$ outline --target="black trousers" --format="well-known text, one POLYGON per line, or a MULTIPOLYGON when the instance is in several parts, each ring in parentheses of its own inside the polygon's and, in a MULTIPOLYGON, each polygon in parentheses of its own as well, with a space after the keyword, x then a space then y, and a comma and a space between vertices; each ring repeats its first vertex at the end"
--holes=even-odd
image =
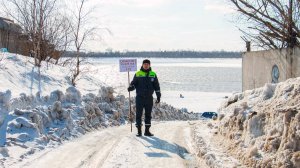
POLYGON ((145 109, 145 126, 151 126, 151 120, 152 116, 151 115, 153 104, 153 97, 151 96, 144 97, 139 95, 137 96, 136 97, 136 126, 140 126, 142 125, 142 121, 143 109, 145 109))

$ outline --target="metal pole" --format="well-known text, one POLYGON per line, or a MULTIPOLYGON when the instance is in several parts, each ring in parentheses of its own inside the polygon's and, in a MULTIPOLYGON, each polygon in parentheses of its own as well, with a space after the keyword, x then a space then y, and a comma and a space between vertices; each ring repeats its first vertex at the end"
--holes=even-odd
MULTIPOLYGON (((131 123, 131 133, 132 131, 132 116, 131 105, 131 101, 130 90, 129 93, 129 108, 130 114, 129 118, 131 123)), ((129 69, 128 72, 128 86, 130 86, 130 82, 129 69)))

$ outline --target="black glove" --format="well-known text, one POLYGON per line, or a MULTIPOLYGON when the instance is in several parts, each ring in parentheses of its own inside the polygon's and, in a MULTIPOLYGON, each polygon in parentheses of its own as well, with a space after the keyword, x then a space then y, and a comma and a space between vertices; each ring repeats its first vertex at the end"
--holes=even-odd
POLYGON ((158 97, 155 103, 157 104, 160 103, 160 97, 158 97))
POLYGON ((135 90, 133 89, 135 89, 134 85, 131 85, 127 88, 128 92, 135 90))
POLYGON ((160 92, 156 92, 157 99, 155 103, 160 103, 161 93, 160 92))

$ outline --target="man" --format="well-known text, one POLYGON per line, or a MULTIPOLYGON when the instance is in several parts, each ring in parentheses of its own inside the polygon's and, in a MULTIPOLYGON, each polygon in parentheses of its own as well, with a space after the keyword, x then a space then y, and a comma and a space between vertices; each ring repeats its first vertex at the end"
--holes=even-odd
POLYGON ((136 88, 136 125, 138 132, 137 136, 142 136, 142 129, 141 131, 142 123, 142 119, 143 109, 145 109, 145 130, 144 135, 147 136, 152 136, 154 135, 150 132, 151 122, 151 115, 153 103, 153 96, 152 96, 154 92, 155 91, 157 98, 156 102, 154 103, 159 103, 161 97, 160 88, 157 76, 155 72, 151 70, 150 64, 150 60, 146 59, 145 59, 140 70, 141 71, 137 71, 129 87, 128 86, 128 91, 132 91, 136 88))

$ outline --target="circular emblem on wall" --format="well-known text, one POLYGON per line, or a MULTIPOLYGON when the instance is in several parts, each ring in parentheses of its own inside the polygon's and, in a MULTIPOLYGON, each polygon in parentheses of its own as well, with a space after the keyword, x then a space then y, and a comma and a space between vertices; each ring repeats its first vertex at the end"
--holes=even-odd
POLYGON ((279 70, 277 65, 273 65, 272 70, 272 75, 271 73, 272 77, 272 83, 278 83, 279 75, 279 73, 280 75, 279 70))

